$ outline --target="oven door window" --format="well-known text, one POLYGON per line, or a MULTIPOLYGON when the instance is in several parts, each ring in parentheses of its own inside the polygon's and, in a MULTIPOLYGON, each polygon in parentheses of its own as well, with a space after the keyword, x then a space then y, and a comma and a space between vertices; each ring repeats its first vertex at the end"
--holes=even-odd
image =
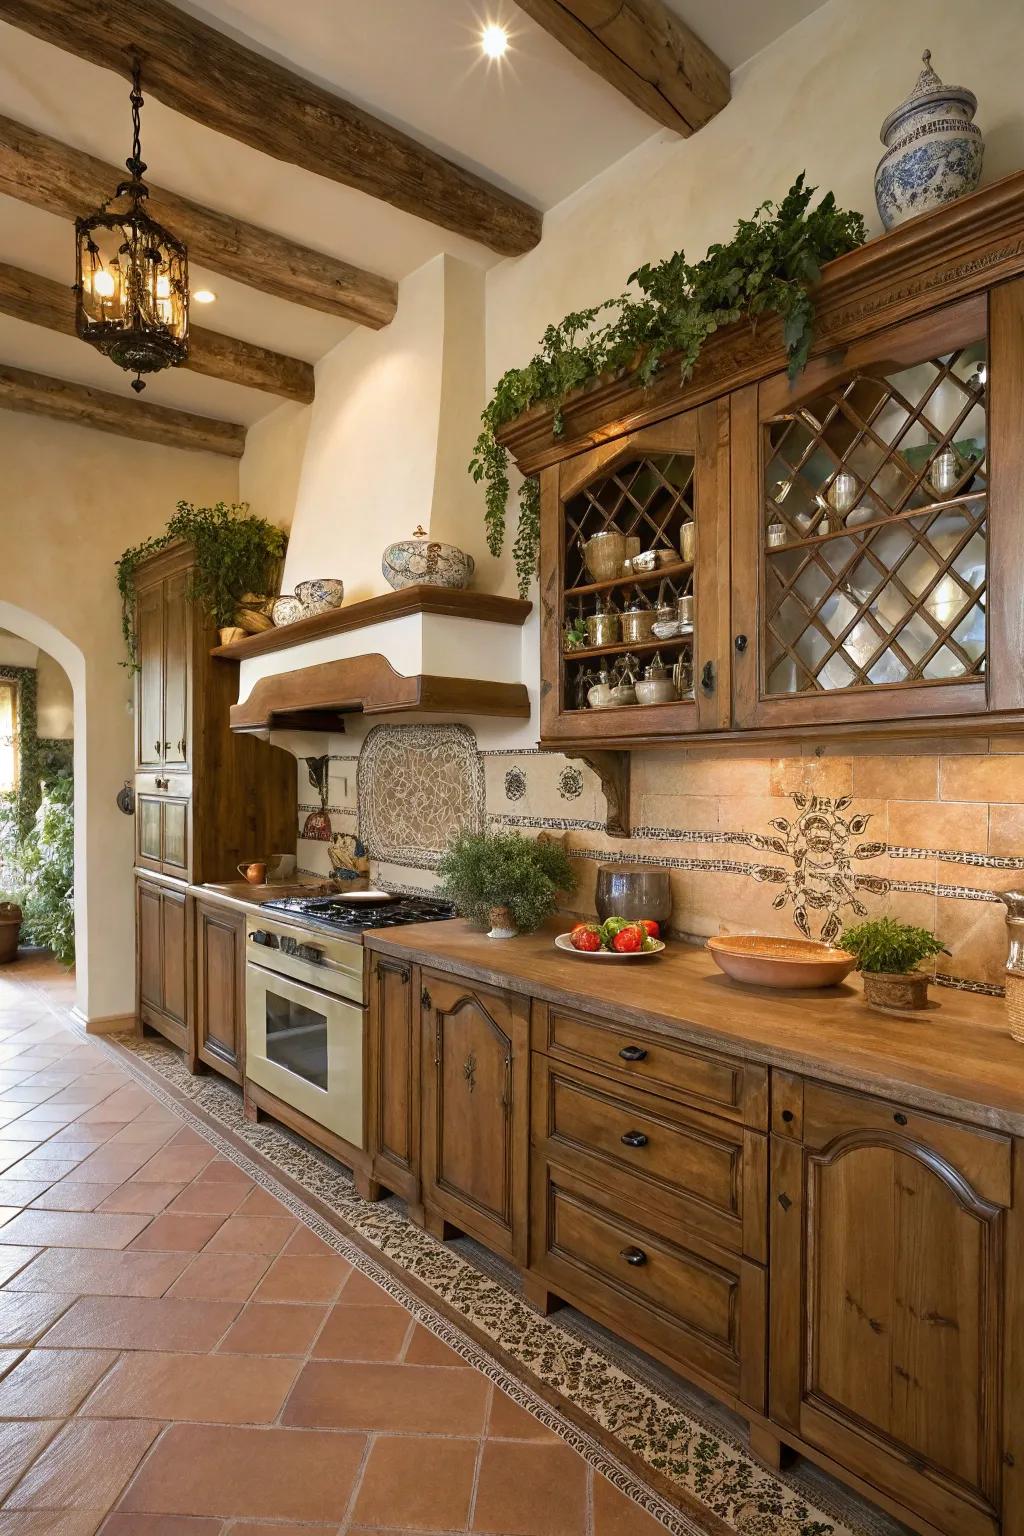
POLYGON ((328 1018, 324 1011, 278 993, 270 982, 265 991, 266 1035, 266 1058, 325 1092, 328 1087, 328 1018))

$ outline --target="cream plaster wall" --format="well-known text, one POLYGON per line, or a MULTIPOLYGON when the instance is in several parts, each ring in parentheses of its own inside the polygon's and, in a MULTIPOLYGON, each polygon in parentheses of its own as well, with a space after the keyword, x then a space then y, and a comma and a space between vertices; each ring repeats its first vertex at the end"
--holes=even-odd
POLYGON ((236 461, 151 445, 25 415, 0 412, 0 461, 4 469, 4 514, 0 524, 0 622, 55 657, 75 686, 76 793, 86 815, 76 818, 76 914, 79 930, 78 1005, 89 1019, 130 1013, 134 1007, 132 882, 133 823, 117 811, 113 798, 132 769, 131 681, 119 663, 123 655, 113 564, 123 549, 162 529, 179 497, 205 502, 238 497, 236 461))

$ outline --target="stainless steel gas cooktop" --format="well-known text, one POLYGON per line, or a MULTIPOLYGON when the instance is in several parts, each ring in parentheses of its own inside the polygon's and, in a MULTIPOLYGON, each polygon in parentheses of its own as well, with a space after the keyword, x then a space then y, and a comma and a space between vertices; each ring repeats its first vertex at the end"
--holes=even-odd
POLYGON ((280 913, 336 932, 356 935, 368 930, 414 923, 448 919, 456 915, 453 907, 447 902, 426 897, 400 896, 383 893, 378 901, 366 898, 366 893, 354 893, 353 897, 338 896, 320 897, 287 897, 261 903, 260 910, 280 913))

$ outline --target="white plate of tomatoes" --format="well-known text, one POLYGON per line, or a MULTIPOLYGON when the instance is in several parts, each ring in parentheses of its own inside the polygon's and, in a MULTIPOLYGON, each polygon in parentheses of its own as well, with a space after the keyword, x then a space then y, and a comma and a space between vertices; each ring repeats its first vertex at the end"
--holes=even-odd
POLYGON ((603 923, 583 922, 576 924, 570 932, 556 936, 554 943, 559 950, 590 960, 616 961, 648 958, 663 952, 666 946, 660 937, 659 925, 652 919, 631 920, 611 917, 603 923))

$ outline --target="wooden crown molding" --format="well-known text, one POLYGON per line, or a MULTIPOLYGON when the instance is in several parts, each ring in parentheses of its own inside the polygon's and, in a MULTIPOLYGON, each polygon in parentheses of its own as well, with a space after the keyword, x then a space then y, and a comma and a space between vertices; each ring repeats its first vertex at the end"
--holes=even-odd
POLYGON ((368 714, 419 713, 489 716, 526 719, 530 714, 529 694, 524 684, 497 683, 485 680, 421 675, 403 676, 378 652, 327 662, 257 679, 248 697, 230 708, 230 724, 233 731, 260 731, 291 728, 336 730, 338 718, 353 712, 368 714))
MULTIPOLYGON (((814 294, 815 313, 813 355, 835 354, 855 340, 1024 273, 1024 174, 1022 170, 955 202, 917 218, 826 265, 814 294)), ((780 322, 763 318, 755 328, 741 322, 717 333, 706 344, 692 377, 683 384, 675 359, 669 354, 650 386, 641 385, 634 374, 604 376, 570 396, 563 407, 564 431, 557 439, 553 432, 553 409, 548 406, 533 407, 497 433, 523 473, 531 474, 584 450, 783 370, 787 364, 780 322)))
POLYGON ((522 626, 532 609, 530 601, 495 594, 446 588, 422 584, 383 594, 303 619, 288 625, 264 631, 213 649, 212 654, 219 658, 239 660, 290 648, 309 641, 413 614, 433 614, 522 626))
MULTIPOLYGON (((174 231, 187 245, 191 259, 210 270, 277 297, 375 329, 388 324, 397 310, 397 283, 150 184, 149 211, 156 220, 174 231)), ((125 173, 119 168, 0 115, 0 192, 60 217, 73 219, 105 202, 125 173)))
MULTIPOLYGON (((314 399, 314 371, 311 364, 193 325, 189 333, 189 354, 182 366, 195 372, 308 404, 314 399)), ((0 313, 71 336, 76 336, 74 291, 67 285, 0 261, 0 313)))
POLYGON ((720 111, 730 100, 730 77, 728 68, 662 0, 515 0, 518 6, 577 58, 660 125, 689 137, 720 111))
POLYGON ((197 451, 208 451, 239 459, 244 451, 245 428, 240 425, 122 397, 82 385, 0 364, 0 408, 40 415, 70 423, 154 443, 197 451))
POLYGON ((542 226, 539 211, 321 86, 161 0, 150 0, 142 7, 133 0, 0 0, 0 17, 31 34, 128 79, 133 55, 142 60, 144 91, 167 106, 257 150, 319 176, 328 177, 507 255, 523 254, 538 242, 542 226))

